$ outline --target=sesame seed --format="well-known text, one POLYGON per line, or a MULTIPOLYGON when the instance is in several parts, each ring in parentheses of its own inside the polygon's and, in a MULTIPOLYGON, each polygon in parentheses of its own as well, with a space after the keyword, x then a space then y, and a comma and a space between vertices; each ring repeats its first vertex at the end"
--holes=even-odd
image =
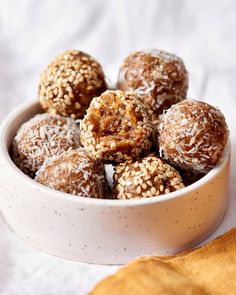
POLYGON ((153 196, 151 191, 147 191, 147 195, 148 197, 152 197, 153 196))
POLYGON ((140 186, 144 189, 147 189, 147 187, 146 183, 144 183, 140 186))
POLYGON ((156 188, 154 187, 151 188, 151 192, 154 196, 156 193, 156 188))
POLYGON ((138 186, 136 190, 137 194, 140 194, 142 190, 140 186, 138 186))

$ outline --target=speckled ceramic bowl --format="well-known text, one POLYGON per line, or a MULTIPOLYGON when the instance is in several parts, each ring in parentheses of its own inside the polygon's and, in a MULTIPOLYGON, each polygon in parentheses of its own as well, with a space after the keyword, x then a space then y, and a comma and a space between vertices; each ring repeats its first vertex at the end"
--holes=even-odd
POLYGON ((230 153, 228 148, 221 163, 200 180, 184 189, 168 194, 147 199, 135 200, 105 200, 82 198, 52 190, 37 183, 22 173, 11 160, 8 152, 11 141, 19 126, 41 110, 36 102, 30 102, 21 106, 9 115, 2 124, 0 134, 0 201, 2 214, 12 229, 24 240, 31 245, 48 253, 68 259, 101 264, 120 264, 140 255, 161 255, 172 254, 197 244, 205 238, 217 227, 225 212, 228 200, 227 194, 229 174, 230 153))

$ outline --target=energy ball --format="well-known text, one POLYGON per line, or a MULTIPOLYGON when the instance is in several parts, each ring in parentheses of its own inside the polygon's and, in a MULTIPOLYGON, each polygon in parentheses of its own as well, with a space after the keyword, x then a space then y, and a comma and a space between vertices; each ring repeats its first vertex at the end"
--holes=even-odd
POLYGON ((48 67, 41 76, 39 88, 39 100, 44 110, 53 114, 59 114, 63 116, 69 116, 75 119, 82 118, 93 97, 97 96, 107 89, 104 74, 101 66, 94 58, 83 52, 75 50, 69 50, 60 54, 48 67))
POLYGON ((12 145, 12 158, 15 163, 23 172, 31 177, 34 177, 35 172, 39 169, 47 158, 58 155, 67 150, 72 148, 76 148, 80 146, 80 142, 79 138, 80 134, 79 127, 73 119, 67 118, 61 116, 44 113, 45 114, 38 114, 21 126, 14 139, 12 145))
POLYGON ((142 154, 148 153, 152 146, 153 132, 153 127, 150 121, 150 113, 144 105, 136 95, 132 93, 127 93, 117 90, 116 91, 108 90, 99 97, 94 98, 91 103, 87 113, 81 123, 81 142, 85 149, 93 159, 100 160, 109 163, 114 163, 121 162, 125 160, 138 158, 142 154))
POLYGON ((135 52, 129 55, 124 61, 120 69, 118 77, 118 88, 124 91, 133 91, 140 96, 145 105, 147 105, 153 112, 153 118, 157 119, 160 114, 162 114, 163 110, 167 109, 172 105, 186 98, 188 86, 188 74, 182 59, 173 54, 168 53, 157 49, 151 50, 135 52))
POLYGON ((35 180, 40 183, 53 189, 79 196, 93 198, 104 198, 106 195, 106 180, 104 172, 104 167, 102 164, 92 160, 88 155, 83 148, 77 148, 79 149, 69 150, 60 155, 47 160, 44 164, 36 174, 35 180))
POLYGON ((159 144, 160 154, 173 165, 197 174, 202 173, 206 173, 212 169, 220 160, 223 156, 224 150, 227 143, 229 132, 223 114, 216 108, 206 103, 193 100, 186 100, 174 105, 162 116, 160 125, 159 126, 159 144))
POLYGON ((184 187, 181 177, 175 169, 153 154, 133 162, 131 161, 127 161, 123 163, 118 164, 115 168, 114 178, 113 199, 126 199, 147 198, 157 196, 163 194, 169 193, 175 191, 184 187))
POLYGON ((181 176, 183 180, 184 185, 187 186, 188 186, 196 182, 201 179, 201 178, 205 176, 205 174, 201 173, 194 173, 187 170, 179 169, 178 170, 178 171, 181 176))

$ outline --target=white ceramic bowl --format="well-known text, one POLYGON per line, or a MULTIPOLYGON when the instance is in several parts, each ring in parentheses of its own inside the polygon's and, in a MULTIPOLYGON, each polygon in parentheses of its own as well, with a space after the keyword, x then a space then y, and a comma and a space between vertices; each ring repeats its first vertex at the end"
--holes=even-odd
POLYGON ((106 200, 83 198, 74 196, 53 190, 37 183, 22 173, 13 163, 8 152, 12 139, 20 125, 41 110, 38 103, 34 101, 23 104, 11 113, 2 124, 0 132, 0 201, 2 214, 9 225, 21 238, 31 245, 50 254, 69 259, 93 263, 106 264, 120 264, 140 255, 170 255, 193 246, 208 236, 217 226, 221 220, 227 207, 228 199, 227 195, 229 175, 230 152, 228 147, 221 163, 200 180, 184 189, 168 194, 147 199, 133 200, 106 200))

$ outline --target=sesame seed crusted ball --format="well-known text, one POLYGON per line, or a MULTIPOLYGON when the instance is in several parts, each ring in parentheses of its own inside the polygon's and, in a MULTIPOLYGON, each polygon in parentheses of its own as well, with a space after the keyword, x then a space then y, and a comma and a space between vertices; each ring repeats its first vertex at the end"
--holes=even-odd
POLYGON ((83 52, 75 50, 69 50, 60 54, 56 58, 48 67, 41 76, 39 88, 39 100, 44 110, 53 114, 59 114, 63 116, 70 116, 74 119, 82 118, 93 97, 100 95, 107 88, 103 71, 101 66, 94 58, 83 52))
POLYGON ((79 149, 69 150, 60 155, 47 160, 36 174, 35 180, 40 183, 53 189, 79 196, 83 197, 96 198, 104 198, 106 194, 106 181, 104 171, 104 167, 102 164, 92 160, 88 155, 83 148, 77 148, 79 149))
POLYGON ((216 165, 223 156, 228 137, 228 129, 223 114, 216 108, 206 103, 193 100, 186 100, 174 105, 162 116, 160 125, 159 126, 159 145, 160 153, 168 162, 181 168, 196 173, 206 173, 216 165))
POLYGON ((150 121, 150 116, 149 112, 140 100, 132 93, 127 93, 117 90, 114 91, 108 90, 99 97, 94 98, 91 103, 87 113, 81 123, 81 142, 85 149, 93 159, 101 160, 107 162, 115 163, 130 159, 134 159, 145 153, 149 152, 152 145, 153 127, 150 121))
POLYGON ((138 94, 142 100, 153 112, 154 119, 156 119, 164 110, 169 108, 173 104, 178 102, 186 98, 188 86, 188 74, 182 60, 175 55, 156 49, 155 50, 151 50, 135 52, 129 55, 124 61, 120 69, 118 77, 118 88, 124 91, 129 91, 131 90, 138 94))
POLYGON ((132 161, 128 161, 119 164, 115 167, 114 180, 113 198, 118 199, 128 199, 147 198, 157 196, 163 194, 169 193, 184 187, 182 180, 179 174, 175 169, 153 154, 133 162, 132 161))
POLYGON ((20 170, 32 177, 34 177, 35 172, 39 169, 46 159, 53 156, 58 155, 67 150, 72 148, 76 148, 80 146, 79 135, 80 134, 79 127, 73 119, 67 118, 61 116, 44 113, 45 114, 38 114, 21 126, 14 139, 12 145, 12 156, 13 160, 20 170))

